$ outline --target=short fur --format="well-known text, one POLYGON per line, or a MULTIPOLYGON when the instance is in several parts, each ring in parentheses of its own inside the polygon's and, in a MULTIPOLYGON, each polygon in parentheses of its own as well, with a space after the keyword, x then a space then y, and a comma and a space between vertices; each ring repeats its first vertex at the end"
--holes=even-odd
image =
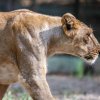
POLYGON ((99 45, 99 44, 95 37, 94 37, 92 29, 87 26, 83 23, 76 19, 73 15, 68 13, 60 17, 55 16, 55 17, 36 13, 28 10, 14 10, 16 11, 8 12, 1 12, 0 15, 0 84, 4 85, 8 85, 15 82, 20 82, 27 90, 30 94, 33 99, 36 100, 54 100, 53 96, 52 96, 48 85, 46 79, 46 74, 47 70, 46 65, 46 60, 48 56, 53 55, 57 53, 62 53, 69 54, 81 57, 81 58, 86 60, 86 61, 91 63, 95 61, 98 56, 99 50, 100 52, 99 45))

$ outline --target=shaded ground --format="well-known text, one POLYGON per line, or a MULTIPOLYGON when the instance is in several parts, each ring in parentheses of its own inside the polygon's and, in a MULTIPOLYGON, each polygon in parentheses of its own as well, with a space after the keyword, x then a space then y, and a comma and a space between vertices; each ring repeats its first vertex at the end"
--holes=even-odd
MULTIPOLYGON (((51 90, 53 95, 55 96, 57 100, 100 100, 100 77, 90 77, 78 78, 71 76, 60 76, 54 75, 51 75, 47 76, 47 79, 51 90)), ((8 92, 3 100, 32 100, 27 93, 17 84, 12 85, 9 89, 8 92)))
POLYGON ((52 92, 54 96, 55 94, 55 96, 60 99, 57 100, 100 100, 100 77, 86 77, 79 79, 79 78, 64 76, 48 76, 47 78, 52 92))

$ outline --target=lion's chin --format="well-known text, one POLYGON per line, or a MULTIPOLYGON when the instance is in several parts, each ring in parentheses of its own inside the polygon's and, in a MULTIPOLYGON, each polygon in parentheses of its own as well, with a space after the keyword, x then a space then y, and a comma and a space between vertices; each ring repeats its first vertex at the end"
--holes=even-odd
POLYGON ((95 63, 98 57, 98 56, 97 54, 94 58, 89 60, 85 59, 84 59, 86 63, 90 64, 91 65, 95 63))

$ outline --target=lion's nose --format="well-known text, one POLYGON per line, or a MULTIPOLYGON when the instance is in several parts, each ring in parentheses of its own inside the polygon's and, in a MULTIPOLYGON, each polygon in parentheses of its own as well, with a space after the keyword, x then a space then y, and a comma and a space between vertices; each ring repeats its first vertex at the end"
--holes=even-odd
POLYGON ((98 51, 99 55, 100 53, 100 43, 97 47, 98 51))
POLYGON ((94 50, 92 50, 96 53, 100 54, 100 44, 97 44, 94 50))
POLYGON ((99 55, 100 53, 100 43, 98 46, 97 44, 97 48, 99 55))

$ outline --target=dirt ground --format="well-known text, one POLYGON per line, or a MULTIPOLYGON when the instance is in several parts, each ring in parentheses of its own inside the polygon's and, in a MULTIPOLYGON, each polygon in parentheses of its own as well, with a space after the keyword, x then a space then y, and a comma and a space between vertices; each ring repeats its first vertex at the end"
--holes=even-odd
MULTIPOLYGON (((93 77, 88 76, 88 77, 79 78, 71 76, 55 75, 48 75, 47 78, 47 80, 49 84, 50 88, 52 92, 52 93, 57 100, 100 100, 100 77, 98 76, 99 77, 93 76, 95 77, 91 76, 93 77)), ((7 98, 7 99, 6 98, 2 100, 5 100, 19 100, 15 98, 19 96, 17 95, 21 94, 25 97, 23 98, 26 98, 25 95, 22 94, 26 93, 27 94, 24 89, 21 88, 20 85, 16 84, 13 84, 8 90, 8 91, 15 90, 15 94, 14 92, 12 92, 14 97, 13 99, 10 99, 11 95, 9 97, 9 92, 7 98)), ((20 99, 20 100, 30 100, 32 99, 20 99)))
POLYGON ((47 76, 47 79, 53 95, 58 99, 56 100, 100 100, 100 77, 86 77, 80 78, 69 76, 63 76, 49 75, 51 76, 47 76))

